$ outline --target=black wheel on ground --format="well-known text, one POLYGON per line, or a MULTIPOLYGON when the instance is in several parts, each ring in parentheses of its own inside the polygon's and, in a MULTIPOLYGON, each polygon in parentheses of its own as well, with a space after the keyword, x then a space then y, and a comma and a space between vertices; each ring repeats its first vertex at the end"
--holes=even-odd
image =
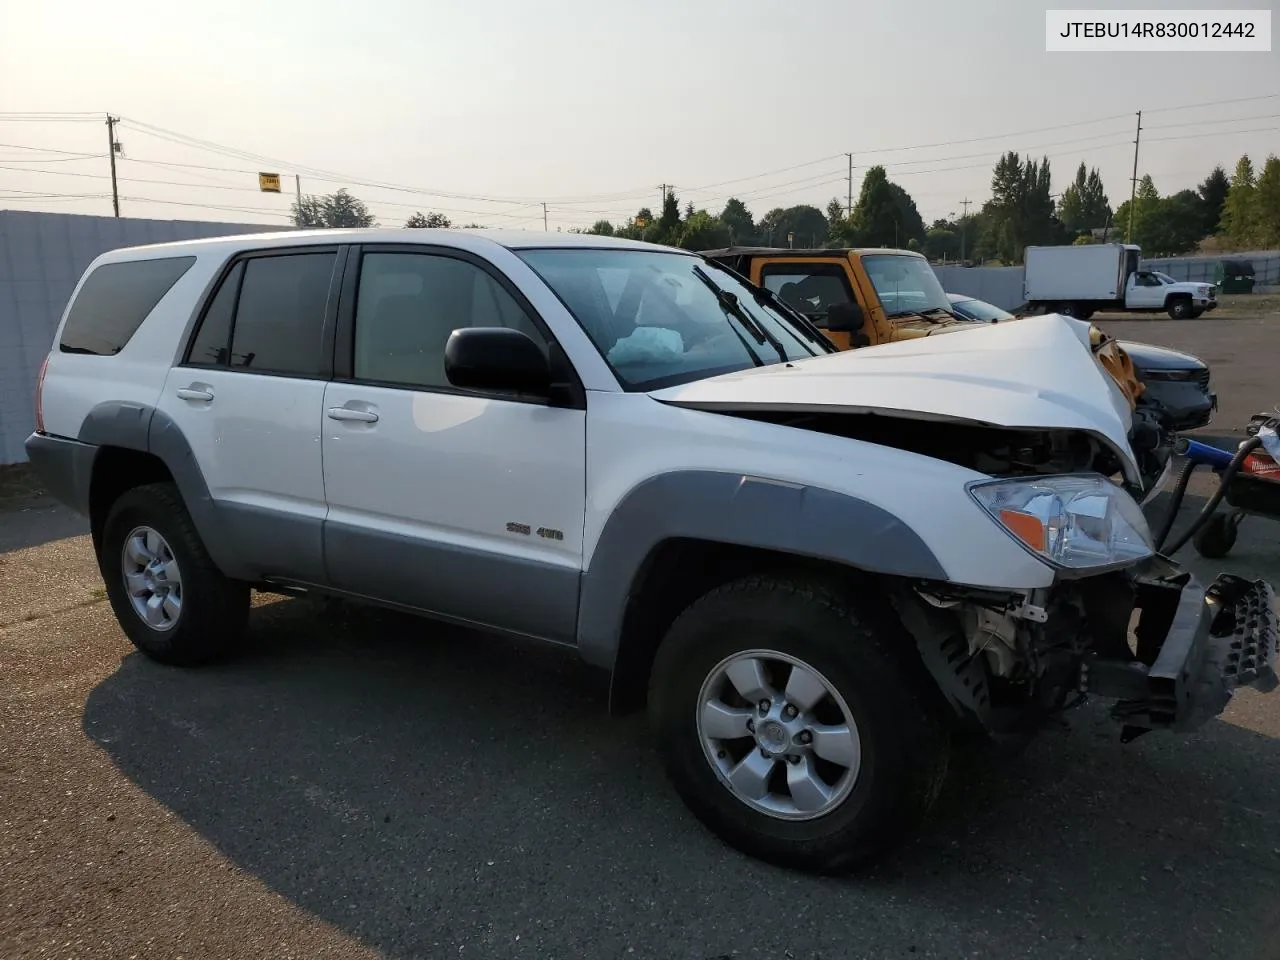
POLYGON ((158 662, 176 665, 193 665, 217 659, 237 650, 246 630, 249 605, 249 586, 227 579, 216 567, 203 544, 174 484, 158 482, 129 490, 112 505, 104 522, 98 559, 106 591, 116 617, 129 639, 145 654, 158 662))
POLYGON ((691 605, 672 625, 658 652, 650 678, 649 713, 668 776, 691 811, 719 837, 744 852, 776 864, 824 873, 846 872, 893 846, 923 817, 943 785, 950 742, 921 666, 909 661, 915 645, 895 619, 858 613, 835 590, 803 579, 759 576, 743 579, 715 589, 691 605))
POLYGON ((1059 304, 1056 312, 1063 316, 1075 317, 1079 317, 1078 306, 1074 303, 1068 302, 1059 304))
POLYGON ((1189 298, 1183 297, 1176 297, 1169 302, 1167 309, 1168 315, 1173 319, 1178 320, 1191 318, 1192 310, 1192 302, 1189 298))
POLYGON ((1218 559, 1226 556, 1231 550, 1236 542, 1238 525, 1230 514, 1216 513, 1193 537, 1193 545, 1198 554, 1205 558, 1218 559))

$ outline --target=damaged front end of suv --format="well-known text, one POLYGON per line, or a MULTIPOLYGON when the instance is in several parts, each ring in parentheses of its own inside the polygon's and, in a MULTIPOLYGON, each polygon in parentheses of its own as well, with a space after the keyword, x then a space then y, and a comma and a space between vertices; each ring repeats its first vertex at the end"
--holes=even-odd
POLYGON ((1087 339, 1087 323, 1049 316, 979 331, 957 341, 944 361, 927 348, 904 342, 846 354, 808 369, 752 375, 770 384, 738 397, 727 386, 693 385, 671 401, 749 419, 886 447, 953 464, 965 472, 965 499, 1007 535, 996 549, 1020 551, 1037 561, 1041 582, 1025 589, 996 588, 945 529, 928 534, 956 552, 946 580, 885 579, 884 590, 938 688, 959 719, 998 738, 1025 735, 1054 714, 1093 697, 1114 701, 1112 712, 1126 741, 1148 730, 1191 731, 1222 712, 1236 689, 1246 685, 1266 692, 1276 687, 1277 622, 1271 585, 1224 574, 1207 585, 1158 552, 1140 504, 1149 492, 1128 436, 1132 421, 1123 397, 1088 353, 1070 347, 1087 339), (832 368, 828 385, 817 372, 832 368))

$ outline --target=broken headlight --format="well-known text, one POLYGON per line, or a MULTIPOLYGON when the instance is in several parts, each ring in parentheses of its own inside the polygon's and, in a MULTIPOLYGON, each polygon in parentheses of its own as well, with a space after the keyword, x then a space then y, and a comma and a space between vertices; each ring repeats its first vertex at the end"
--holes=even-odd
POLYGON ((968 492, 983 509, 1020 544, 1053 565, 1075 570, 1126 565, 1154 554, 1149 528, 1140 507, 1127 493, 1102 475, 1088 474, 972 482, 968 492))

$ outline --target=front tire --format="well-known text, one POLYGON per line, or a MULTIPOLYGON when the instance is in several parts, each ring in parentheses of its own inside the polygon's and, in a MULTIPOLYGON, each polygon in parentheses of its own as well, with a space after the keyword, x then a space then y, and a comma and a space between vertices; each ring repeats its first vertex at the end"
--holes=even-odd
POLYGON ((1193 308, 1190 299, 1183 297, 1179 297, 1172 300, 1167 307, 1167 312, 1171 319, 1178 320, 1187 319, 1191 317, 1193 308))
POLYGON ((804 580, 754 576, 717 588, 694 603, 675 621, 658 651, 650 679, 649 710, 666 771, 679 795, 699 819, 726 842, 748 854, 779 865, 826 873, 846 872, 897 844, 928 811, 945 778, 949 744, 946 730, 909 658, 915 645, 895 620, 865 618, 832 589, 804 580))
POLYGON ((173 483, 156 483, 128 490, 111 506, 104 521, 98 559, 108 598, 121 628, 138 649, 152 659, 165 664, 191 666, 222 657, 238 649, 248 624, 249 586, 227 579, 212 561, 173 483))

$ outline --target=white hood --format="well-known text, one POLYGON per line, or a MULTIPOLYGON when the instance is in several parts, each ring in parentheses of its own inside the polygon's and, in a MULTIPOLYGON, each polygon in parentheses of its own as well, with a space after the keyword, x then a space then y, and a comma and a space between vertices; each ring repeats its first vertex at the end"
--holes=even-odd
POLYGON ((707 410, 819 410, 882 413, 948 422, 966 422, 1012 428, 1087 430, 1110 445, 1123 459, 1129 479, 1136 481, 1139 472, 1128 438, 1132 417, 1125 397, 1091 351, 1088 322, 1058 315, 1042 315, 999 324, 975 324, 973 329, 941 337, 923 337, 782 364, 775 364, 654 391, 650 396, 675 405, 707 410))

